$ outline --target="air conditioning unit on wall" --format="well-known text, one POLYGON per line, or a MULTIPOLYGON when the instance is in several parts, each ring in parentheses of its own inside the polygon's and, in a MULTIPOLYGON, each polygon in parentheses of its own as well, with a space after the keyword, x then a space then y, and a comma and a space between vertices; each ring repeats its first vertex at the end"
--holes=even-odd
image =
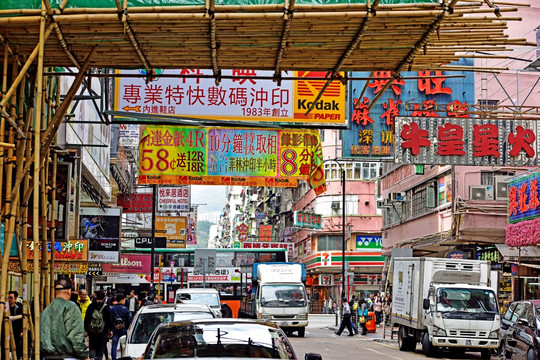
POLYGON ((472 200, 494 200, 494 190, 492 185, 470 185, 469 188, 469 199, 472 200))
POLYGON ((331 208, 334 209, 340 209, 340 202, 332 202, 331 204, 331 208))
POLYGON ((509 183, 508 179, 512 177, 508 176, 495 176, 495 199, 498 200, 507 200, 508 198, 508 187, 509 183))

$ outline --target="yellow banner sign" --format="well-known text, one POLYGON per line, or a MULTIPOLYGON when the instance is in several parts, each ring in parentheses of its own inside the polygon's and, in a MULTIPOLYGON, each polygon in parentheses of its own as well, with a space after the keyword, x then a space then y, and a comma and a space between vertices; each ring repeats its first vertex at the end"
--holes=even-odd
MULTIPOLYGON (((55 242, 54 247, 54 256, 55 260, 60 261, 74 261, 72 262, 88 261, 88 239, 80 239, 76 240, 72 240, 65 242, 55 242)), ((33 241, 27 241, 27 257, 30 261, 33 259, 35 251, 33 241)), ((50 246, 52 244, 48 243, 49 248, 48 250, 50 258, 51 251, 50 246)), ((39 249, 39 259, 41 259, 41 253, 42 249, 39 249)))
MULTIPOLYGON (((55 262, 54 267, 55 273, 64 274, 86 274, 88 270, 88 262, 55 262)), ((21 270, 20 262, 17 260, 10 260, 8 266, 9 271, 20 272, 21 270)), ((33 261, 28 261, 27 270, 31 272, 34 270, 33 261)))
POLYGON ((139 183, 150 184, 174 184, 227 185, 294 187, 299 179, 307 180, 317 193, 324 191, 324 171, 322 163, 322 150, 318 130, 227 128, 207 128, 176 126, 147 126, 140 144, 139 183))

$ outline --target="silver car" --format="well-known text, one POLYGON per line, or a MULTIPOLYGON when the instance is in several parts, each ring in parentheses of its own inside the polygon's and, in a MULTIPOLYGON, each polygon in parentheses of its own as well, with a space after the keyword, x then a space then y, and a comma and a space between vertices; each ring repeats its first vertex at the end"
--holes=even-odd
POLYGON ((143 306, 135 315, 127 331, 127 335, 120 337, 119 341, 122 357, 138 358, 142 355, 153 332, 160 324, 172 322, 199 319, 211 319, 215 317, 214 313, 210 307, 206 305, 194 304, 159 304, 155 305, 143 306))

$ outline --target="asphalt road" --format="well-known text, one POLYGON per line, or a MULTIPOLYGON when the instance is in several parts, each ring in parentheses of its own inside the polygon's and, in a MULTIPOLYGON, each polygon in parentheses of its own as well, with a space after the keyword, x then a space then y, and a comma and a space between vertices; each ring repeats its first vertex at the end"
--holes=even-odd
MULTIPOLYGON (((308 352, 318 353, 322 355, 323 360, 358 360, 401 359, 405 360, 420 359, 426 359, 419 344, 415 352, 402 352, 397 349, 397 340, 382 339, 382 328, 378 328, 376 333, 371 333, 365 336, 357 335, 351 337, 347 336, 348 333, 346 329, 339 337, 333 333, 336 329, 334 317, 329 315, 310 315, 309 324, 304 338, 299 338, 294 332, 289 338, 293 346, 299 360, 304 359, 304 354, 308 352)), ((438 359, 442 360, 467 359, 480 359, 480 353, 474 353, 472 352, 461 355, 443 354, 438 359)), ((491 356, 493 360, 498 359, 496 356, 491 356)))

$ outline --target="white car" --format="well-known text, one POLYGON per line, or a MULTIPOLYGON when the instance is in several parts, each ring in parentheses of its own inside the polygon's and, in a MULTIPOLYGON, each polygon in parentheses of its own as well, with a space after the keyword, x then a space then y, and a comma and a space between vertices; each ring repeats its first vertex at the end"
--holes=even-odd
POLYGON ((219 293, 216 289, 210 288, 184 288, 176 290, 176 302, 181 302, 185 304, 202 304, 210 306, 216 317, 222 317, 221 308, 220 298, 219 293))
POLYGON ((157 326, 164 323, 200 319, 211 319, 216 317, 213 311, 208 305, 192 304, 155 304, 141 307, 132 320, 131 324, 127 330, 127 334, 119 338, 119 344, 122 357, 136 358, 141 356, 144 352, 151 335, 157 326))

